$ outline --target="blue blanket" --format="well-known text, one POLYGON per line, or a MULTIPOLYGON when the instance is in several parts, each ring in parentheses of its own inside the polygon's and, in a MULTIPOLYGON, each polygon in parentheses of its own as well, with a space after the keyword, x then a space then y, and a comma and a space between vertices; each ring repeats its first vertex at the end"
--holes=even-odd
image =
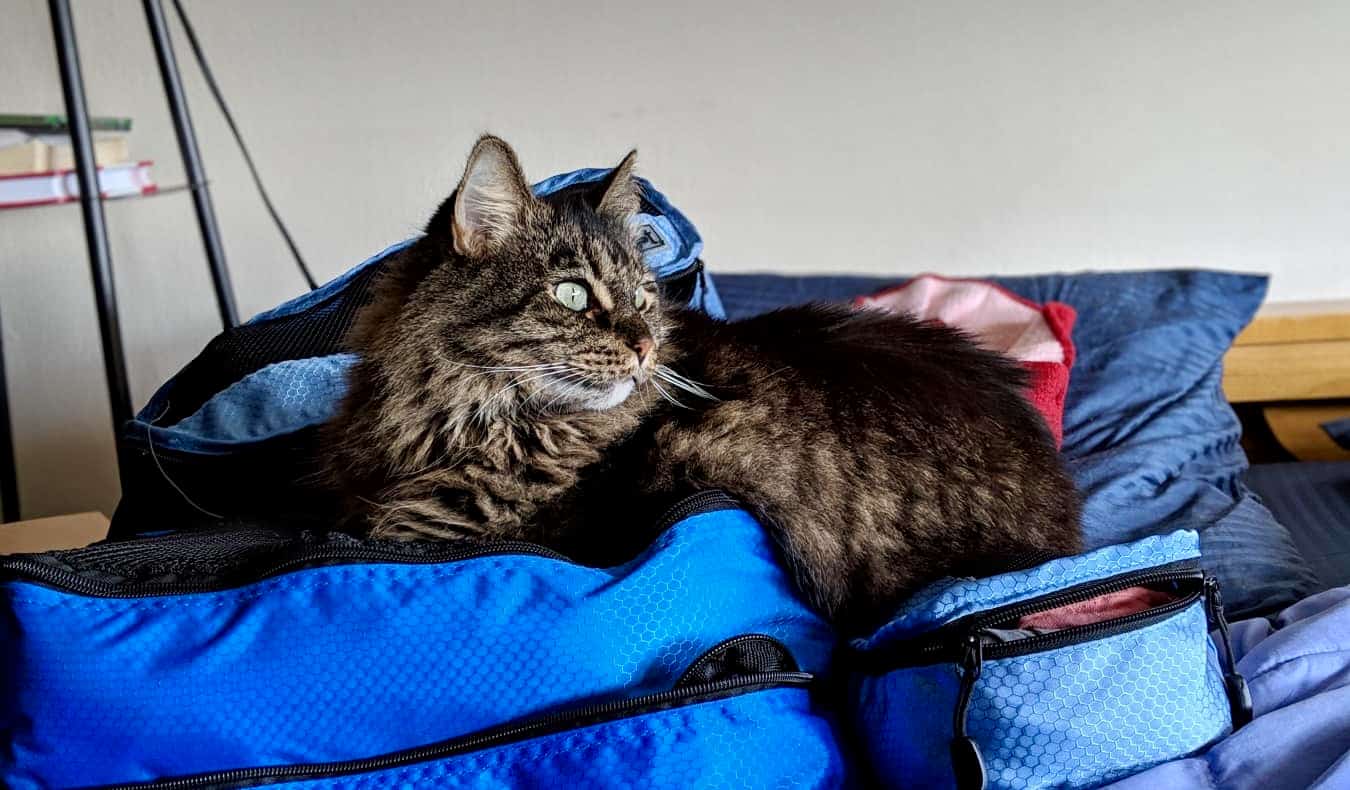
POLYGON ((1253 722, 1199 755, 1166 763, 1109 786, 1115 790, 1159 790, 1205 788, 1220 790, 1277 790, 1281 788, 1311 788, 1327 790, 1350 788, 1350 586, 1321 592, 1291 606, 1270 620, 1259 618, 1233 624, 1232 637, 1239 668, 1249 682, 1257 716, 1253 722))

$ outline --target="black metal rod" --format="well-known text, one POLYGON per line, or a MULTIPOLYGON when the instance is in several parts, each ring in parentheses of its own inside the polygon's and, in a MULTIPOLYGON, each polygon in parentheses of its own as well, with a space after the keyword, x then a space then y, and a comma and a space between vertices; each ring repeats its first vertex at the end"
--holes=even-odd
POLYGON ((143 0, 147 20, 189 183, 193 186, 192 195, 222 322, 227 329, 238 324, 238 315, 224 254, 223 247, 207 184, 206 177, 190 115, 166 20, 160 0, 143 0))
POLYGON ((80 192, 80 201, 99 321, 103 358, 115 435, 120 434, 122 425, 133 416, 105 220, 100 194, 83 82, 69 0, 49 0, 49 7, 80 192))
POLYGON ((12 434, 12 426, 8 403, 8 395, 3 348, 2 324, 0 324, 0 522, 18 521, 20 517, 20 510, 17 480, 17 469, 12 434))

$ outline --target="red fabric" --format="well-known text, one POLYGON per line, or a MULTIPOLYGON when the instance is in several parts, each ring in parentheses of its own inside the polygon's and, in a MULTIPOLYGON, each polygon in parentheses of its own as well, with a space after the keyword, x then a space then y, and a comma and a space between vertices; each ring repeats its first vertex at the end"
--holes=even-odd
POLYGON ((1153 590, 1143 587, 1133 587, 1125 590, 1096 597, 1090 600, 1024 616, 1019 620, 1018 627, 1024 629, 1056 630, 1108 621, 1161 606, 1175 600, 1173 594, 1153 590))
POLYGON ((935 320, 968 331, 983 345, 1017 359, 1030 376, 1026 397, 1042 416, 1057 445, 1062 445, 1064 404, 1075 353, 1071 335, 1076 313, 1071 306, 1055 301, 1042 305, 1023 298, 994 283, 976 279, 948 278, 935 275, 923 275, 907 282, 855 300, 856 306, 906 312, 922 320, 935 320))
POLYGON ((1030 380, 1027 391, 1027 398, 1042 415, 1054 438, 1057 447, 1062 446, 1063 428, 1063 416, 1070 374, 1076 353, 1071 337, 1072 328, 1076 319, 1076 311, 1068 305, 1060 302, 1048 302, 1042 308, 1042 313, 1051 331, 1062 344, 1065 354, 1064 361, 1059 363, 1023 361, 1022 366, 1030 372, 1030 380))

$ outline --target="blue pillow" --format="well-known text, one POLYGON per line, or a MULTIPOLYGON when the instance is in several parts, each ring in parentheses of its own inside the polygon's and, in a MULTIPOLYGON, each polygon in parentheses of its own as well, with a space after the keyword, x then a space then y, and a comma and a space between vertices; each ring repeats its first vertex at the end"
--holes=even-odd
MULTIPOLYGON (((1084 529, 1088 549, 1186 529, 1200 532, 1204 565, 1220 577, 1229 611, 1237 615, 1274 611, 1318 589, 1321 585, 1289 535, 1241 479, 1248 462, 1239 444, 1241 425, 1221 389, 1221 362, 1234 337, 1248 323, 1264 296, 1267 277, 1207 271, 1160 271, 1154 272, 1064 274, 990 278, 1014 292, 1036 302, 1061 301, 1075 308, 1079 316, 1072 335, 1078 354, 1071 374, 1064 418, 1064 456, 1084 497, 1084 529)), ((895 283, 897 278, 841 276, 799 277, 721 274, 715 280, 729 318, 738 318, 806 300, 845 300, 895 283)))

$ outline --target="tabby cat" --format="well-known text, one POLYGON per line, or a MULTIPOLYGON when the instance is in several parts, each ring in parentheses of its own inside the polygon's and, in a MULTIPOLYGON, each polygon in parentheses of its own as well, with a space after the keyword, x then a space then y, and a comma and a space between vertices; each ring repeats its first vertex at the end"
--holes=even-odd
POLYGON ((978 347, 957 331, 900 316, 813 304, 728 323, 664 304, 629 230, 640 203, 631 153, 601 183, 535 198, 510 147, 491 135, 477 141, 458 187, 433 216, 423 237, 385 263, 374 297, 353 328, 349 343, 359 354, 342 409, 324 430, 328 475, 361 527, 376 536, 415 539, 523 539, 558 548, 583 563, 608 564, 630 558, 655 537, 640 530, 648 513, 687 491, 719 487, 751 506, 770 527, 808 600, 848 631, 882 622, 905 596, 927 581, 1033 550, 1065 555, 1079 549, 1078 499, 1043 422, 1021 394, 1025 379, 1015 363, 978 347))

